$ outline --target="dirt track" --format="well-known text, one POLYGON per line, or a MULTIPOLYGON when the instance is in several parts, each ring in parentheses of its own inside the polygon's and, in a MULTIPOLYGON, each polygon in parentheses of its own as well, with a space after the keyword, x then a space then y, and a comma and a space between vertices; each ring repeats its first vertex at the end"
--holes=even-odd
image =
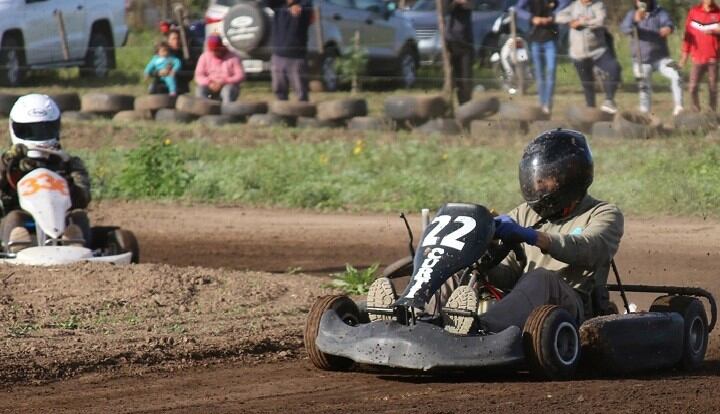
MULTIPOLYGON (((526 377, 486 376, 439 378, 393 375, 383 371, 330 374, 311 369, 301 348, 299 335, 303 312, 326 279, 314 276, 239 272, 218 267, 285 272, 288 268, 321 275, 342 268, 346 262, 361 266, 376 262, 387 263, 407 252, 403 223, 393 215, 316 214, 292 211, 106 203, 95 207, 96 222, 120 224, 136 231, 141 243, 144 262, 162 262, 171 266, 143 265, 128 273, 117 269, 84 265, 53 273, 49 283, 41 272, 28 272, 25 280, 15 275, 3 282, 3 321, 14 311, 18 322, 28 318, 38 323, 39 330, 15 337, 2 332, 5 345, 0 352, 4 382, 13 381, 6 373, 12 367, 19 381, 65 376, 48 368, 64 366, 62 358, 74 362, 75 372, 97 371, 67 380, 37 386, 16 384, 0 395, 0 412, 165 412, 422 412, 559 412, 720 412, 716 390, 720 384, 720 335, 713 333, 704 369, 689 376, 673 373, 624 379, 588 379, 565 383, 534 383, 526 377), (104 320, 93 326, 105 303, 119 303, 114 324, 104 320), (78 309, 77 327, 67 330, 66 310, 78 309), (36 340, 48 347, 21 347, 36 340), (29 317, 26 311, 28 303, 35 303, 29 317), (202 264, 205 268, 183 267, 202 264)), ((720 257, 720 222, 664 218, 660 219, 629 219, 618 262, 627 282, 702 286, 720 296, 717 264, 720 257)), ((631 297, 643 307, 651 298, 631 297)))

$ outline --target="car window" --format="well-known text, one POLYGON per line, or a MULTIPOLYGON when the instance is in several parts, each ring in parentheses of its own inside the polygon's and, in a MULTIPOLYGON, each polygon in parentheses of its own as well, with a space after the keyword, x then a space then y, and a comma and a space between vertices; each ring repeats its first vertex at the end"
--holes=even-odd
POLYGON ((362 10, 366 10, 375 12, 380 13, 383 9, 385 7, 383 1, 373 0, 355 0, 355 7, 362 10))
POLYGON ((354 7, 353 2, 352 0, 327 0, 327 3, 337 6, 341 7, 352 8, 354 7))
POLYGON ((412 10, 417 11, 434 11, 436 8, 435 0, 419 0, 412 6, 412 10))
POLYGON ((37 3, 44 2, 48 0, 25 0, 26 4, 37 3))

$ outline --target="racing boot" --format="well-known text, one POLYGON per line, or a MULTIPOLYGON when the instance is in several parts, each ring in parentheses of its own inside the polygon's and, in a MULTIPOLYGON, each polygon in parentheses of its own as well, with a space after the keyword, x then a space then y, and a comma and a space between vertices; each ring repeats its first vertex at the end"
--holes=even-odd
MULTIPOLYGON (((368 289, 367 300, 367 307, 382 308, 391 309, 398 296, 389 278, 381 277, 375 280, 368 289)), ((369 313, 368 314, 370 321, 385 320, 392 320, 394 315, 384 315, 369 313)))
POLYGON ((478 308, 478 299, 474 290, 465 284, 456 288, 452 293, 443 309, 443 316, 445 323, 445 330, 451 333, 461 335, 466 335, 472 332, 476 327, 476 312, 478 308), (463 312, 463 315, 454 313, 453 311, 463 312))
POLYGON ((14 227, 11 231, 9 236, 8 243, 9 247, 8 248, 8 253, 17 253, 21 250, 29 246, 32 241, 31 236, 28 230, 24 227, 14 227), (13 243, 19 243, 14 245, 13 243))

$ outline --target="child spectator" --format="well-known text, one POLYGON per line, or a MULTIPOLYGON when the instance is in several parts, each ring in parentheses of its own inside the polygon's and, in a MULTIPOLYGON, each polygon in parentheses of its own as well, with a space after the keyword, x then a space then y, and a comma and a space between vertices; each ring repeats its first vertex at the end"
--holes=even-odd
POLYGON ((224 45, 219 35, 214 34, 209 36, 207 42, 207 50, 199 57, 195 72, 195 81, 197 85, 196 94, 200 97, 211 98, 215 99, 220 97, 223 102, 232 102, 236 100, 240 91, 240 84, 245 78, 245 74, 243 66, 238 57, 228 51, 224 45))
MULTIPOLYGON (((179 59, 171 55, 169 45, 165 42, 160 42, 156 48, 156 53, 148 63, 144 71, 146 79, 153 77, 158 77, 166 86, 170 95, 173 96, 177 95, 177 87, 175 77, 177 72, 181 67, 181 63, 179 59)), ((154 86, 151 85, 151 93, 154 86)))
POLYGON ((691 8, 688 13, 685 26, 685 32, 679 65, 684 66, 689 55, 692 60, 692 65, 689 82, 689 89, 692 100, 693 109, 699 112, 700 106, 698 92, 698 83, 706 71, 708 75, 709 97, 709 105, 712 111, 716 111, 717 105, 718 48, 720 44, 717 37, 720 32, 720 9, 713 0, 702 0, 701 3, 691 8))
POLYGON ((683 110, 681 77, 670 55, 667 43, 667 38, 674 30, 674 25, 668 12, 660 6, 656 4, 655 0, 635 0, 635 9, 629 11, 622 22, 620 28, 624 34, 632 36, 631 49, 633 60, 633 72, 638 83, 639 95, 639 111, 646 113, 650 112, 651 106, 651 82, 652 72, 656 70, 671 81, 671 88, 673 96, 674 106, 673 114, 677 115, 683 110))

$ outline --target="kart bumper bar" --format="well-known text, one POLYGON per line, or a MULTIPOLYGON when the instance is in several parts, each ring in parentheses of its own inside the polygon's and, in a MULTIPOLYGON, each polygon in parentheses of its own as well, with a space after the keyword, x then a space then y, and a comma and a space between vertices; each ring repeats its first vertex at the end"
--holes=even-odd
POLYGON ((420 370, 428 370, 442 368, 464 368, 502 366, 519 363, 524 360, 520 328, 511 327, 496 334, 481 336, 462 336, 450 334, 443 329, 430 323, 418 323, 414 325, 403 325, 394 321, 377 321, 356 326, 350 326, 343 322, 335 311, 326 311, 321 318, 316 344, 323 353, 348 358, 359 363, 420 370))

